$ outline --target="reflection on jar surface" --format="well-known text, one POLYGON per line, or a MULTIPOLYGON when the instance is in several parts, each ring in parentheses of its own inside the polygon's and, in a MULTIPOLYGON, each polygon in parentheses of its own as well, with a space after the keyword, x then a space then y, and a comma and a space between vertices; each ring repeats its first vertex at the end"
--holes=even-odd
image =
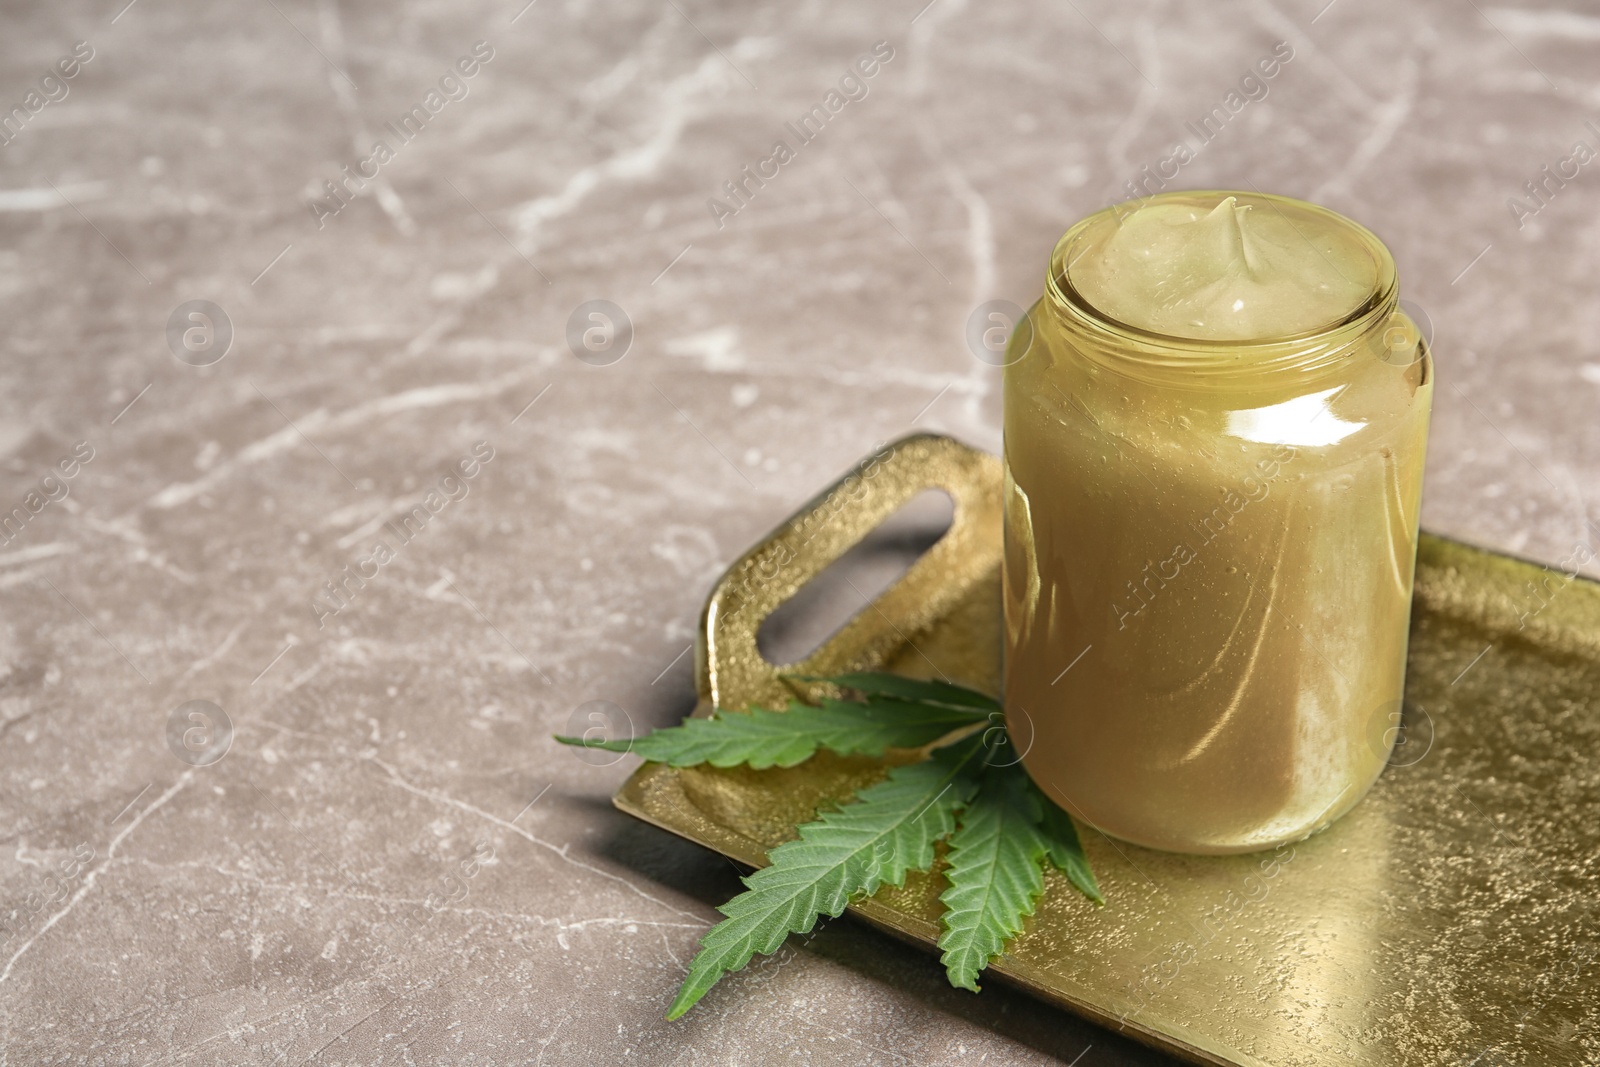
POLYGON ((1164 195, 1090 216, 1067 231, 1052 256, 1046 294, 1029 313, 1033 329, 1016 330, 1005 373, 1005 707, 1029 774, 1065 809, 1108 834, 1146 846, 1186 852, 1249 852, 1306 836, 1357 803, 1384 768, 1394 736, 1389 714, 1402 694, 1424 454, 1433 383, 1432 359, 1414 324, 1398 310, 1393 260, 1376 237, 1347 219, 1301 202, 1256 194, 1201 192, 1164 195))

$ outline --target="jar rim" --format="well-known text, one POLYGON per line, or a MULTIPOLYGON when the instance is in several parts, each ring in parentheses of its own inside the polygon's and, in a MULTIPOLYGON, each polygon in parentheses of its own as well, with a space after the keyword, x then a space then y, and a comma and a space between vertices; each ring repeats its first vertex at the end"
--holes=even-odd
POLYGON ((1262 376, 1289 369, 1302 373, 1335 364, 1366 336, 1384 328, 1398 305, 1398 279, 1392 255, 1382 241, 1366 227, 1330 209, 1291 197, 1250 191, 1202 189, 1164 191, 1153 196, 1111 205, 1073 223, 1057 242, 1050 258, 1045 294, 1060 323, 1092 343, 1088 347, 1129 368, 1262 376), (1341 228, 1373 257, 1374 281, 1365 299, 1337 320, 1297 334, 1248 339, 1202 339, 1155 332, 1119 320, 1095 307, 1072 283, 1069 256, 1085 237, 1102 226, 1110 215, 1120 220, 1128 211, 1157 201, 1231 197, 1322 216, 1341 228))

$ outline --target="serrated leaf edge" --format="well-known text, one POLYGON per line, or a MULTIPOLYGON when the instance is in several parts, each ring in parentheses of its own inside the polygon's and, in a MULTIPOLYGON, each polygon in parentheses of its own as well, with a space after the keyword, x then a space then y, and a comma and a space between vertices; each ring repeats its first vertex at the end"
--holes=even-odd
MULTIPOLYGON (((704 934, 686 977, 666 1016, 670 1020, 679 1018, 699 1001, 725 974, 742 968, 753 955, 774 952, 791 933, 809 932, 821 915, 838 916, 851 899, 875 892, 884 885, 900 886, 911 871, 930 869, 934 859, 934 844, 953 830, 955 810, 966 801, 976 783, 967 766, 982 750, 981 739, 974 738, 968 745, 943 749, 934 759, 897 767, 882 781, 859 792, 852 801, 798 828, 799 837, 778 846, 768 853, 772 864, 744 879, 747 889, 718 909, 727 917, 704 934), (796 904, 807 888, 796 892, 768 914, 782 917, 780 926, 755 929, 729 949, 715 949, 721 954, 713 963, 701 963, 714 948, 706 943, 743 917, 738 910, 763 888, 756 884, 788 872, 782 867, 784 855, 799 845, 811 843, 806 836, 835 828, 827 820, 870 800, 871 791, 895 781, 898 774, 915 773, 939 761, 948 765, 938 793, 907 817, 900 819, 828 869, 841 872, 845 882, 829 892, 824 905, 817 906, 815 897, 804 907, 805 917, 797 920, 796 904), (886 876, 871 866, 852 879, 847 866, 870 851, 869 863, 882 863, 878 853, 887 837, 918 822, 937 809, 949 818, 917 846, 922 855, 914 862, 907 862, 897 875, 886 876), (944 810, 934 807, 965 779, 966 790, 958 790, 944 810)), ((824 876, 818 876, 807 883, 813 892, 824 876)))
POLYGON ((941 932, 938 943, 950 985, 978 993, 977 977, 1023 929, 1026 918, 1033 914, 1045 889, 1043 863, 1050 844, 1038 824, 1040 809, 1032 796, 1003 769, 991 768, 961 815, 959 825, 950 838, 944 873, 949 885, 939 898, 945 909, 940 918, 941 932), (1001 902, 1005 913, 990 912, 1003 878, 1014 880, 1011 899, 1001 902), (1002 871, 1003 852, 1021 853, 1020 866, 1002 871), (965 867, 964 859, 977 848, 987 848, 976 867, 965 867), (965 874, 980 873, 983 865, 992 868, 981 883, 963 882, 965 874), (984 837, 969 842, 966 837, 977 832, 979 818, 993 823, 983 829, 984 837), (967 895, 976 890, 982 895, 978 907, 965 907, 967 895), (981 953, 981 959, 973 960, 974 953, 981 953))

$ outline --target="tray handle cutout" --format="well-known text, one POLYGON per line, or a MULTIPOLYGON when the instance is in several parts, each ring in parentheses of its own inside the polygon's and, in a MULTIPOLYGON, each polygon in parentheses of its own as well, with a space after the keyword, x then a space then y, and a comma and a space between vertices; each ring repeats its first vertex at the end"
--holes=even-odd
POLYGON ((980 577, 999 564, 1002 474, 999 459, 942 435, 915 434, 878 448, 734 563, 714 586, 703 611, 696 646, 696 682, 701 704, 696 714, 708 714, 713 706, 740 709, 753 705, 783 707, 791 696, 816 697, 811 687, 785 676, 834 674, 882 667, 931 621, 942 616, 980 577), (927 489, 942 489, 954 502, 950 529, 894 583, 802 661, 780 668, 768 662, 757 649, 757 631, 772 612, 918 494, 927 489))

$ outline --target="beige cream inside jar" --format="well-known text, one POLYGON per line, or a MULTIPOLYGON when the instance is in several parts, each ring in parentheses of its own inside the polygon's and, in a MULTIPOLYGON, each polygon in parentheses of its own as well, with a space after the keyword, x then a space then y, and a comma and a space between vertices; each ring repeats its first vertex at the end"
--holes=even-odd
POLYGON ((1005 374, 1005 706, 1028 773, 1065 809, 1108 834, 1157 849, 1220 853, 1262 849, 1303 837, 1343 814, 1366 793, 1386 763, 1402 694, 1423 464, 1433 383, 1431 359, 1413 323, 1399 310, 1393 257, 1370 231, 1327 209, 1279 196, 1218 191, 1171 193, 1101 211, 1072 226, 1054 249, 1045 294, 1012 337, 1005 374))

